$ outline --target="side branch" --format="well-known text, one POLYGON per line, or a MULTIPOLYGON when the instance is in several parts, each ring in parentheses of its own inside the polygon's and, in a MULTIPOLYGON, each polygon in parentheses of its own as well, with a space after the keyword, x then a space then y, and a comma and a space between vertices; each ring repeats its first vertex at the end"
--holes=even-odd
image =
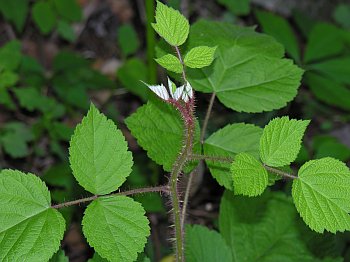
POLYGON ((53 208, 58 209, 71 206, 76 205, 87 202, 90 202, 96 199, 103 197, 113 196, 124 195, 126 196, 129 195, 139 194, 153 192, 162 192, 169 193, 169 189, 168 184, 164 186, 141 188, 134 189, 122 192, 108 194, 106 195, 96 195, 89 197, 75 200, 54 205, 50 206, 53 208))
POLYGON ((213 156, 201 155, 197 154, 193 154, 188 157, 192 160, 204 160, 215 161, 222 162, 231 163, 235 160, 234 159, 230 157, 213 156))
MULTIPOLYGON (((205 160, 222 162, 227 163, 233 163, 234 161, 235 160, 231 157, 210 156, 204 155, 200 155, 194 154, 190 156, 189 156, 191 160, 205 160)), ((281 176, 287 178, 294 179, 298 179, 298 177, 294 175, 283 171, 279 169, 268 166, 264 164, 263 165, 263 166, 266 170, 281 176)))

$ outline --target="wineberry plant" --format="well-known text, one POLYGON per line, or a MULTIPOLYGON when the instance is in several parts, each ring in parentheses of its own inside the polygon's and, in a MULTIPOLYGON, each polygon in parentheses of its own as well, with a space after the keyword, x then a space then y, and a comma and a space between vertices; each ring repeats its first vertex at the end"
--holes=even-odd
MULTIPOLYGON (((257 32, 252 28, 237 26, 226 23, 201 20, 190 27, 188 20, 177 11, 157 1, 155 22, 152 26, 162 39, 157 48, 157 62, 169 72, 166 84, 153 85, 145 84, 155 95, 125 121, 132 134, 151 159, 163 167, 169 174, 169 183, 155 187, 137 188, 126 191, 118 190, 132 171, 133 158, 122 132, 92 104, 87 114, 76 128, 70 141, 69 158, 73 175, 77 181, 92 196, 52 205, 49 189, 38 176, 15 170, 2 170, 0 174, 0 261, 48 261, 59 249, 66 227, 65 221, 59 210, 73 205, 88 203, 81 223, 84 236, 99 256, 107 261, 136 261, 143 251, 150 233, 149 223, 142 205, 129 196, 149 192, 159 192, 170 201, 170 214, 173 224, 173 235, 168 237, 174 242, 175 261, 318 261, 297 236, 295 225, 295 208, 310 229, 319 233, 350 230, 350 172, 348 167, 339 160, 329 157, 308 161, 294 175, 289 166, 297 159, 304 133, 311 121, 291 119, 287 116, 274 118, 263 128, 248 123, 232 123, 213 133, 206 140, 206 130, 213 104, 216 98, 226 107, 239 112, 255 113, 282 108, 296 96, 303 72, 292 60, 284 58, 284 47, 271 37, 257 32), (220 233, 199 225, 191 226, 186 224, 186 213, 192 178, 200 161, 205 161, 212 175, 226 190, 221 200, 219 220, 220 233), (211 93, 210 103, 202 127, 196 117, 196 92, 211 93), (291 197, 281 192, 273 192, 267 188, 280 179, 290 180, 292 184, 291 197), (187 176, 187 185, 184 189, 178 185, 187 176)), ((150 261, 145 256, 143 261, 150 261)))

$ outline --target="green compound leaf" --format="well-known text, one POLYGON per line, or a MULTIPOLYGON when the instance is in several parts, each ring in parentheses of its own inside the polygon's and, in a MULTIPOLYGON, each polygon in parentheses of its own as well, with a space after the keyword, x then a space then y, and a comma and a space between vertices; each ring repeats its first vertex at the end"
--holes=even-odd
POLYGON ((350 217, 348 213, 350 212, 350 172, 347 166, 342 162, 333 158, 327 157, 317 160, 312 160, 304 164, 300 169, 298 173, 298 179, 293 180, 292 194, 296 208, 307 225, 316 232, 322 233, 326 230, 334 233, 338 231, 342 232, 346 230, 350 230, 350 217))
POLYGON ((22 60, 21 47, 21 43, 18 41, 14 40, 9 42, 8 42, 3 46, 0 49, 0 71, 4 70, 13 71, 17 69, 20 64, 22 60))
POLYGON ((56 24, 56 15, 52 5, 48 2, 44 1, 36 1, 34 5, 32 11, 33 18, 35 23, 43 34, 47 34, 51 32, 55 26, 56 24))
POLYGON ((308 262, 318 261, 311 255, 302 239, 299 231, 297 222, 298 220, 297 213, 290 199, 283 194, 266 191, 262 196, 255 198, 251 198, 234 195, 231 191, 226 191, 223 196, 220 205, 219 226, 221 234, 230 248, 234 262, 248 261, 261 262, 272 262, 276 261, 295 262, 299 261, 308 262))
POLYGON ((64 251, 60 249, 49 261, 50 262, 69 262, 69 258, 66 256, 64 251))
POLYGON ((185 250, 186 254, 186 261, 191 262, 211 262, 215 261, 226 262, 232 262, 232 257, 231 252, 229 248, 220 234, 214 230, 210 230, 206 227, 198 225, 192 226, 186 226, 186 246, 185 250))
POLYGON ((309 40, 306 47, 304 57, 304 62, 308 63, 324 58, 333 56, 341 53, 344 48, 343 42, 341 38, 340 30, 335 26, 331 24, 323 23, 318 23, 313 27, 308 40, 309 40), (323 36, 327 35, 327 37, 323 36))
POLYGON ((350 29, 350 19, 349 21, 350 13, 350 4, 338 4, 333 12, 332 18, 333 16, 333 18, 338 24, 347 29, 350 29))
POLYGON ((134 28, 131 24, 124 24, 119 27, 117 31, 118 36, 118 40, 119 46, 123 54, 123 55, 127 56, 133 54, 137 51, 140 46, 140 41, 139 41, 137 33, 134 28))
POLYGON ((94 253, 93 257, 87 261, 90 262, 108 262, 108 260, 104 258, 101 257, 98 253, 94 253))
POLYGON ((260 155, 262 162, 269 166, 278 167, 286 166, 295 160, 300 150, 302 138, 307 127, 310 122, 309 120, 298 120, 292 119, 290 120, 288 116, 285 116, 280 118, 276 118, 270 121, 268 125, 264 129, 263 134, 260 140, 260 155))
POLYGON ((82 11, 79 5, 77 0, 54 0, 53 2, 58 13, 61 17, 71 22, 76 22, 81 20, 82 16, 82 11))
POLYGON ((324 135, 318 135, 320 136, 315 136, 313 139, 312 147, 314 152, 314 159, 318 159, 326 157, 332 157, 344 162, 350 159, 350 148, 344 144, 338 139, 336 137, 324 135))
POLYGON ((268 173, 259 161, 251 155, 246 153, 241 153, 236 155, 235 159, 231 167, 231 170, 233 175, 234 189, 234 194, 240 194, 248 196, 257 196, 262 194, 266 188, 268 184, 268 173))
MULTIPOLYGON (((165 171, 171 171, 172 166, 181 150, 183 142, 183 121, 179 113, 171 105, 163 103, 162 101, 149 101, 147 104, 141 107, 133 114, 124 121, 132 134, 137 140, 139 145, 147 151, 148 156, 158 164, 162 165, 165 171)), ((196 131, 194 139, 194 151, 199 153, 199 126, 197 121, 196 127, 196 131)))
POLYGON ((3 170, 0 174, 0 196, 1 206, 0 217, 1 221, 0 226, 0 261, 48 261, 59 248, 60 242, 63 238, 63 234, 65 229, 65 221, 61 214, 56 210, 51 208, 51 201, 50 194, 46 186, 37 176, 30 174, 25 174, 19 171, 11 170, 3 170))
POLYGON ((184 61, 185 65, 191 68, 202 68, 208 66, 213 62, 214 58, 215 51, 217 47, 199 46, 200 47, 195 47, 190 50, 186 55, 184 59, 184 61))
POLYGON ((158 1, 157 0, 156 14, 155 18, 157 23, 152 23, 154 30, 168 43, 173 46, 179 46, 183 44, 186 40, 188 36, 189 32, 189 28, 190 28, 188 20, 178 11, 165 5, 158 1))
POLYGON ((250 11, 250 0, 218 0, 219 3, 227 7, 230 12, 237 16, 242 15, 248 15, 250 11))
POLYGON ((117 73, 117 77, 126 89, 142 98, 142 100, 148 100, 149 89, 140 81, 147 82, 148 80, 148 71, 146 66, 144 62, 138 58, 132 58, 125 61, 122 66, 118 69, 117 73))
POLYGON ((89 243, 101 257, 108 259, 110 261, 122 262, 135 261, 138 253, 142 252, 147 241, 150 231, 149 223, 145 215, 145 212, 141 204, 126 196, 115 196, 113 197, 108 197, 95 200, 89 205, 85 211, 82 223, 83 227, 83 232, 89 243))
POLYGON ((5 71, 0 72, 0 88, 4 89, 8 87, 12 87, 13 86, 18 82, 19 78, 18 74, 15 73, 11 71, 3 70, 5 71))
POLYGON ((257 33, 251 28, 243 28, 238 26, 234 26, 224 23, 201 21, 192 26, 189 42, 189 48, 200 45, 217 46, 216 57, 214 61, 210 66, 200 69, 192 69, 187 71, 187 76, 193 88, 201 92, 216 93, 219 100, 227 107, 240 112, 257 112, 268 111, 283 107, 296 96, 303 70, 293 64, 293 60, 281 59, 283 55, 283 47, 273 38, 265 35, 257 33))
POLYGON ((173 72, 178 73, 182 73, 183 69, 183 67, 181 63, 178 58, 171 54, 167 54, 167 55, 160 57, 162 58, 155 59, 157 63, 166 69, 173 72))
POLYGON ((350 68, 350 56, 344 56, 339 58, 329 59, 328 60, 310 65, 310 69, 318 72, 323 75, 328 77, 334 81, 332 82, 338 83, 342 83, 350 85, 350 80, 349 76, 350 72, 349 66, 350 68))
POLYGON ((28 155, 29 153, 28 147, 27 143, 33 140, 34 136, 32 131, 29 126, 27 126, 20 122, 8 122, 1 130, 3 134, 0 137, 0 144, 5 152, 14 158, 22 158, 28 155))
POLYGON ((126 178, 131 172, 131 168, 133 164, 132 155, 128 150, 128 147, 124 137, 121 132, 112 121, 107 119, 103 114, 99 112, 92 103, 88 114, 83 118, 82 123, 77 126, 71 140, 69 152, 70 154, 70 162, 73 174, 81 186, 82 186, 88 191, 94 194, 107 194, 115 190, 122 185, 126 178))
POLYGON ((15 94, 21 106, 29 111, 33 111, 36 109, 40 109, 43 105, 43 101, 47 102, 43 99, 43 95, 39 92, 37 88, 33 87, 28 87, 26 88, 17 88, 12 90, 15 94))
POLYGON ((255 13, 258 20, 261 25, 264 32, 276 38, 277 41, 283 44, 288 54, 294 59, 300 63, 300 52, 297 39, 295 34, 292 28, 286 19, 283 18, 270 12, 262 11, 256 11, 255 13))
POLYGON ((312 72, 307 72, 305 80, 315 96, 320 100, 328 104, 336 106, 346 110, 350 110, 350 100, 347 98, 350 97, 350 90, 345 85, 338 83, 331 79, 312 72))
POLYGON ((65 21, 64 20, 60 20, 59 22, 58 20, 57 30, 58 34, 64 39, 70 42, 74 42, 75 41, 77 36, 76 35, 71 25, 65 21))
MULTIPOLYGON (((257 158, 259 157, 259 140, 262 134, 262 128, 250 124, 238 123, 236 124, 228 125, 211 135, 204 143, 204 154, 210 156, 229 157, 233 158, 237 153, 246 152, 257 158)), ((217 180, 219 184, 230 190, 233 190, 233 179, 231 171, 231 164, 223 162, 205 160, 213 177, 217 180)))
POLYGON ((22 31, 25 23, 28 11, 28 5, 29 5, 28 1, 18 0, 13 0, 9 1, 0 1, 0 11, 5 18, 9 21, 14 23, 15 26, 17 31, 20 32, 22 31))

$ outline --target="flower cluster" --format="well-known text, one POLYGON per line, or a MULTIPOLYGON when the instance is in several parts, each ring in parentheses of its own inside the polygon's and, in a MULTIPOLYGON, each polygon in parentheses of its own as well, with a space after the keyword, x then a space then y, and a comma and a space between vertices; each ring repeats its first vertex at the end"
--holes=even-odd
POLYGON ((163 84, 159 85, 149 85, 145 83, 157 96, 166 101, 173 99, 177 101, 181 99, 182 100, 186 103, 188 103, 193 97, 193 91, 191 86, 189 82, 188 81, 183 85, 179 87, 175 87, 177 86, 168 78, 168 85, 169 93, 167 89, 163 84))

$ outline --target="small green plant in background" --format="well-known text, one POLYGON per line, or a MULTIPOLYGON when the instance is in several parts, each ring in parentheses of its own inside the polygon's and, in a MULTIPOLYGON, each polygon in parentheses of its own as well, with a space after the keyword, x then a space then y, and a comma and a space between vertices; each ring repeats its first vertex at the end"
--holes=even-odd
MULTIPOLYGON (((311 121, 291 119, 287 116, 274 118, 263 128, 247 123, 231 123, 213 133, 206 140, 206 131, 213 103, 216 98, 226 107, 239 112, 262 112, 282 108, 296 96, 303 72, 292 60, 284 58, 284 47, 271 36, 255 32, 252 28, 237 26, 226 23, 201 20, 190 27, 188 20, 177 11, 157 1, 155 21, 152 26, 168 45, 158 47, 157 62, 168 71, 171 76, 165 85, 145 84, 156 95, 124 121, 132 134, 151 159, 163 167, 169 173, 169 183, 157 186, 118 191, 132 171, 133 158, 123 135, 116 125, 91 104, 87 114, 76 128, 70 141, 69 159, 74 179, 92 196, 52 205, 50 192, 45 184, 39 177, 16 170, 2 170, 0 174, 0 201, 2 205, 0 213, 0 258, 4 261, 48 261, 58 250, 66 228, 65 220, 59 211, 77 204, 88 203, 82 221, 83 232, 88 242, 97 252, 92 260, 123 261, 136 261, 144 249, 150 230, 144 207, 129 196, 149 192, 161 192, 171 203, 170 211, 174 225, 174 252, 177 261, 342 261, 338 256, 314 252, 300 236, 300 227, 304 230, 303 238, 314 237, 312 230, 321 233, 328 231, 332 233, 350 230, 350 170, 344 163, 334 158, 326 157, 306 162, 295 175, 289 167, 297 158, 305 131, 311 121), (221 201, 219 219, 219 231, 210 230, 203 226, 186 224, 186 214, 191 181, 198 162, 205 160, 212 175, 226 190, 221 201), (196 92, 211 93, 209 109, 201 127, 196 118, 196 92), (292 182, 291 197, 282 192, 274 192, 267 188, 281 178, 292 182), (297 212, 311 230, 298 225, 297 212), (186 175, 190 180, 183 190, 179 185, 186 175)), ((56 70, 58 75, 63 64, 56 62, 56 70)), ((64 256, 61 250, 54 256, 64 256)), ((138 261, 147 261, 144 256, 138 261)))
POLYGON ((6 1, 2 0, 0 3, 0 13, 4 16, 6 20, 14 24, 15 28, 18 33, 22 32, 24 28, 26 20, 30 13, 35 24, 42 34, 47 35, 51 33, 55 30, 62 38, 70 42, 74 42, 76 38, 75 32, 71 26, 71 23, 80 21, 82 17, 82 11, 76 0, 45 0, 35 1, 34 5, 30 6, 30 1, 24 0, 6 1))
POLYGON ((282 17, 265 11, 256 11, 255 14, 264 32, 273 36, 284 45, 288 54, 307 70, 305 77, 305 81, 316 98, 327 104, 336 106, 344 110, 348 111, 350 107, 347 97, 350 95, 348 87, 350 83, 349 76, 349 69, 350 61, 348 53, 349 49, 349 34, 346 23, 349 20, 343 19, 349 15, 349 5, 339 5, 334 11, 333 18, 339 25, 324 22, 308 20, 302 15, 295 13, 293 19, 306 39, 306 46, 302 57, 301 55, 302 51, 296 33, 288 21, 282 17))
MULTIPOLYGON (((0 103, 4 108, 10 112, 17 112, 19 108, 26 111, 39 116, 36 121, 29 124, 16 121, 12 121, 0 127, 0 149, 2 146, 4 153, 14 158, 22 158, 29 155, 28 147, 28 143, 38 144, 43 134, 47 134, 51 140, 50 149, 52 153, 59 156, 63 160, 67 159, 64 152, 59 142, 64 141, 68 142, 73 131, 67 124, 61 122, 60 120, 68 115, 75 108, 85 109, 89 108, 88 95, 89 90, 99 89, 103 88, 107 89, 113 87, 113 82, 105 76, 90 67, 90 63, 81 57, 73 53, 62 51, 55 56, 53 63, 53 71, 51 76, 47 76, 43 67, 34 59, 21 53, 21 44, 15 40, 7 43, 0 50, 0 103), (48 94, 47 89, 49 85, 53 87, 54 94, 48 94)), ((40 155, 39 148, 35 148, 36 153, 40 155)))

